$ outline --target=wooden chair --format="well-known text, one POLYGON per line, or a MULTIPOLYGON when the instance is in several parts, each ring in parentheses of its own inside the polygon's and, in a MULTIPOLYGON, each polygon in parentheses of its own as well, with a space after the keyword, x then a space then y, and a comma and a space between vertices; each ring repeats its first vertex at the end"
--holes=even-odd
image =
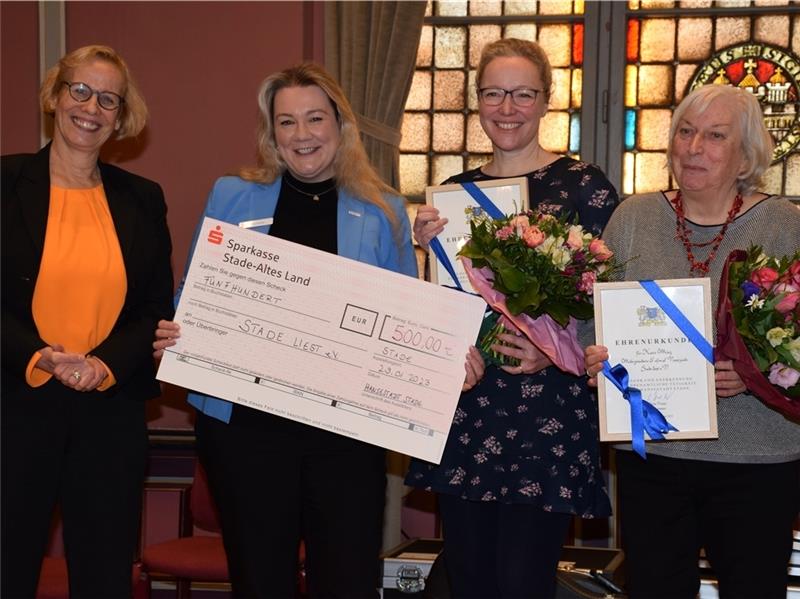
MULTIPOLYGON (((141 561, 143 575, 149 588, 153 578, 167 578, 176 580, 177 599, 188 599, 191 595, 191 581, 219 583, 226 583, 230 581, 227 562, 221 535, 209 536, 193 535, 194 527, 213 533, 220 533, 221 529, 217 512, 210 493, 206 475, 198 459, 195 464, 194 479, 188 494, 188 505, 181 511, 185 516, 181 524, 179 538, 147 546, 143 549, 141 561)), ((300 544, 298 562, 298 597, 304 597, 306 593, 305 572, 304 566, 305 556, 304 543, 300 544)))
POLYGON ((195 464, 194 479, 188 494, 188 505, 184 506, 179 538, 147 546, 142 551, 141 564, 149 586, 152 578, 170 578, 176 581, 177 598, 182 599, 190 598, 192 581, 224 583, 229 581, 227 561, 221 537, 219 520, 210 493, 205 473, 198 459, 195 464), (217 533, 213 536, 193 535, 195 526, 208 532, 217 533))

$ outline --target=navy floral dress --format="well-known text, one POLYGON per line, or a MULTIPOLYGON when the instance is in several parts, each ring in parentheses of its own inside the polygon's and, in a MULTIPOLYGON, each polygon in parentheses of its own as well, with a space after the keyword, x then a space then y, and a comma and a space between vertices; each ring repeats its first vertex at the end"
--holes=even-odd
MULTIPOLYGON (((611 511, 599 463, 596 396, 586 386, 586 377, 566 374, 553 365, 532 375, 512 375, 489 365, 482 380, 471 390, 461 395, 440 466, 413 459, 405 481, 408 485, 469 500, 533 504, 546 511, 574 514, 585 518, 606 517, 611 511)), ((562 156, 552 163, 527 175, 531 205, 547 213, 577 215, 584 228, 599 235, 619 201, 615 189, 598 167, 562 156)), ((476 169, 451 178, 446 183, 493 179, 476 169)))

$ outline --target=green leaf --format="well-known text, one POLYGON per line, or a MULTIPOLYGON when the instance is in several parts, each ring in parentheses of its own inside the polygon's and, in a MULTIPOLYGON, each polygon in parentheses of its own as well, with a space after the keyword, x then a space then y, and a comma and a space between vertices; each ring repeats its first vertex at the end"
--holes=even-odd
POLYGON ((566 327, 569 322, 570 312, 564 303, 549 303, 546 311, 557 323, 563 327, 566 327))
POLYGON ((592 305, 587 303, 579 302, 572 302, 571 315, 578 320, 588 320, 594 317, 594 309, 592 305))
POLYGON ((512 313, 516 315, 523 312, 534 317, 538 316, 540 305, 547 295, 541 292, 540 283, 536 280, 529 280, 527 285, 517 293, 507 297, 507 305, 512 313))
POLYGON ((496 268, 496 281, 499 280, 502 285, 512 293, 518 293, 522 291, 526 284, 526 279, 525 275, 511 266, 505 265, 496 268))
POLYGON ((482 247, 478 244, 477 244, 471 242, 464 245, 459 251, 457 255, 467 257, 471 259, 483 258, 485 257, 485 253, 482 247))
POLYGON ((796 398, 800 398, 800 383, 788 389, 784 389, 779 387, 780 391, 785 395, 789 397, 796 398))

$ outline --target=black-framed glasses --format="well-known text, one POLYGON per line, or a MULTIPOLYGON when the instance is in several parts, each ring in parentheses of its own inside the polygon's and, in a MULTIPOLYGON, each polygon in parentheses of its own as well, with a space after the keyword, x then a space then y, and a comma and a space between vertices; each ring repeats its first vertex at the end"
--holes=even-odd
POLYGON ((504 102, 507 95, 510 95, 514 104, 523 107, 531 106, 536 102, 538 95, 543 91, 531 88, 519 88, 512 90, 494 87, 487 87, 478 89, 478 94, 481 101, 490 106, 496 106, 500 105, 504 102))
POLYGON ((124 98, 115 92, 107 91, 96 91, 86 84, 82 82, 72 82, 62 81, 68 88, 70 96, 77 102, 87 102, 93 95, 97 95, 98 103, 103 109, 110 111, 117 110, 125 102, 124 98))

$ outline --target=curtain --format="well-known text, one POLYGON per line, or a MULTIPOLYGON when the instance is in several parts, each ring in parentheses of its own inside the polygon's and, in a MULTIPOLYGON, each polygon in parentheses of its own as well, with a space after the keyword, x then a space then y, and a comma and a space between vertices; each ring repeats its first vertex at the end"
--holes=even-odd
POLYGON ((359 120, 359 126, 368 156, 383 180, 395 188, 399 188, 399 156, 400 130, 406 99, 411 85, 426 5, 424 1, 377 1, 373 2, 328 2, 325 8, 325 47, 326 67, 342 86, 359 120))
MULTIPOLYGON (((327 2, 325 9, 325 47, 326 67, 337 80, 347 95, 357 116, 367 154, 382 179, 397 190, 400 186, 399 169, 399 145, 401 137, 400 129, 406 100, 411 86, 426 5, 425 1, 378 1, 374 2, 327 2)), ((409 463, 408 457, 392 452, 387 452, 387 502, 384 519, 383 549, 390 549, 404 540, 401 528, 402 499, 407 490, 402 482, 409 463)))

